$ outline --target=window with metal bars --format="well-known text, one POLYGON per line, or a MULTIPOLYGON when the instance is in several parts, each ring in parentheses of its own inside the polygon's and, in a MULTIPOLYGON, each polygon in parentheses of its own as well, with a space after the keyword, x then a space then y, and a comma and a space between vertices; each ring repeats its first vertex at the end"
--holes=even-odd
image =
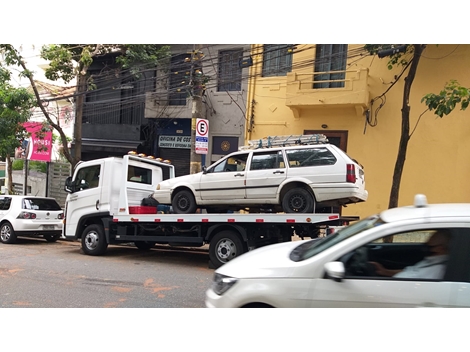
POLYGON ((169 88, 168 105, 177 106, 182 106, 186 105, 187 94, 187 90, 189 83, 189 79, 191 67, 191 63, 185 60, 191 55, 189 54, 180 54, 172 57, 171 59, 171 63, 169 81, 169 88))
POLYGON ((348 44, 319 44, 316 46, 315 65, 315 72, 322 72, 319 74, 315 74, 313 88, 331 88, 344 87, 345 74, 347 58, 348 44))
POLYGON ((263 45, 263 62, 262 75, 263 77, 274 76, 281 76, 285 75, 292 70, 292 54, 291 45, 285 44, 272 44, 268 45, 263 45))
POLYGON ((217 91, 241 91, 241 87, 242 69, 240 66, 240 61, 243 56, 243 52, 242 48, 237 50, 228 50, 219 52, 218 67, 218 82, 217 91))

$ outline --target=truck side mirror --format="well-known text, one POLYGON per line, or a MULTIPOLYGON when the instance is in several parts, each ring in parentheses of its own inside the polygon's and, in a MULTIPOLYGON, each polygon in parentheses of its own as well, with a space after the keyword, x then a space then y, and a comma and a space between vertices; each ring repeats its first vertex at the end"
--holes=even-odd
POLYGON ((70 176, 66 178, 64 186, 64 190, 68 193, 72 193, 74 192, 74 188, 72 182, 72 177, 70 176))

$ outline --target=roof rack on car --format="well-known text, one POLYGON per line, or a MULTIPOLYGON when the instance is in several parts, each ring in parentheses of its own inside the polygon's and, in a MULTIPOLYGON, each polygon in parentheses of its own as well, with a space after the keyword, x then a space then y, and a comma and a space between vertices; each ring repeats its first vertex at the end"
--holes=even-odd
POLYGON ((328 140, 326 136, 322 134, 311 134, 307 135, 290 135, 270 136, 260 139, 249 140, 247 145, 239 147, 239 150, 266 148, 283 146, 302 145, 306 145, 328 143, 328 140))

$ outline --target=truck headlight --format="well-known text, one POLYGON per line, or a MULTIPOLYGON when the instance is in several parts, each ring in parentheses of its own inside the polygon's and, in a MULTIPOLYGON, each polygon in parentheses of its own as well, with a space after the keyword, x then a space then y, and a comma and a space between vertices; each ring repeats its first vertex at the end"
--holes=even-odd
POLYGON ((218 295, 222 295, 223 294, 235 284, 238 280, 238 279, 220 274, 216 273, 214 275, 212 286, 213 291, 218 295))

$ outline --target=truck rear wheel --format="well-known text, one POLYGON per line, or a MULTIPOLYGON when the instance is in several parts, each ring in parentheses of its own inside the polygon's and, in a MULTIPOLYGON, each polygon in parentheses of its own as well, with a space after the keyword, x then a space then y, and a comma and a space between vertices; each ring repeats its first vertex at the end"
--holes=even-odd
POLYGON ((237 233, 229 230, 225 230, 215 235, 210 242, 209 249, 209 256, 212 263, 215 268, 219 267, 238 256, 244 253, 245 249, 241 240, 237 233))
POLYGON ((95 256, 104 254, 108 246, 104 233, 103 225, 94 224, 87 226, 84 230, 82 234, 81 241, 81 245, 82 249, 85 254, 95 256))

